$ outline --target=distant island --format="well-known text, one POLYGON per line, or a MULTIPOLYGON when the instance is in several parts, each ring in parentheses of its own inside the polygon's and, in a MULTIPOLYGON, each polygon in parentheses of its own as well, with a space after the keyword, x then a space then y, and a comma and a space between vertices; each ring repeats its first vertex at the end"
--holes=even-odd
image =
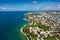
POLYGON ((60 40, 60 12, 59 11, 55 11, 51 12, 52 11, 49 12, 45 11, 47 12, 43 11, 45 12, 41 11, 43 12, 30 12, 25 14, 25 16, 24 20, 28 21, 29 23, 23 26, 21 29, 22 34, 27 38, 24 40, 60 40))

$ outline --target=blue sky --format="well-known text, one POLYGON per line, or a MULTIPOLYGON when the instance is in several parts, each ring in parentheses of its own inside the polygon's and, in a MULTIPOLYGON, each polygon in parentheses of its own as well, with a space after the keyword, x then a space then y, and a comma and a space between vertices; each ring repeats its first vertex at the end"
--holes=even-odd
POLYGON ((0 0, 0 11, 31 11, 44 10, 60 10, 60 0, 0 0))

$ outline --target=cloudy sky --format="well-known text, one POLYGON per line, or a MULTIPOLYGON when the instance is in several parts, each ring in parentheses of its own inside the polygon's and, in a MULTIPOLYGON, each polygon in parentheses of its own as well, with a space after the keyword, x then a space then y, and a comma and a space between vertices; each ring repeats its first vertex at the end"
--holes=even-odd
POLYGON ((30 11, 43 10, 60 10, 60 0, 0 0, 0 11, 30 11))

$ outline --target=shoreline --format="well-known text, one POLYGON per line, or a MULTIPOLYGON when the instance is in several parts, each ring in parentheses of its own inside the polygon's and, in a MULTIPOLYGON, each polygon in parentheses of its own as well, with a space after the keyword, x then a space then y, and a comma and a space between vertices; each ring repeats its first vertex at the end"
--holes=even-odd
MULTIPOLYGON (((23 29, 26 25, 26 23, 23 27, 22 26, 20 30, 21 32, 24 36, 25 36, 27 40, 29 40, 29 39, 23 31, 23 29)), ((29 24, 29 23, 28 22, 28 24, 29 24)))
POLYGON ((23 20, 27 21, 28 23, 22 26, 20 29, 20 32, 25 36, 27 40, 29 40, 29 39, 25 33, 23 32, 23 28, 28 24, 29 24, 29 21, 27 19, 23 18, 23 20))

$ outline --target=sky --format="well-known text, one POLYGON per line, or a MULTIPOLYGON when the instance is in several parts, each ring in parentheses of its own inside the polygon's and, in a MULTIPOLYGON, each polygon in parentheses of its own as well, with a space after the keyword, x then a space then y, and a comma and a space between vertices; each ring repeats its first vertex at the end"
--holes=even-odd
POLYGON ((60 10, 60 0, 0 0, 0 11, 33 11, 46 10, 60 10))

